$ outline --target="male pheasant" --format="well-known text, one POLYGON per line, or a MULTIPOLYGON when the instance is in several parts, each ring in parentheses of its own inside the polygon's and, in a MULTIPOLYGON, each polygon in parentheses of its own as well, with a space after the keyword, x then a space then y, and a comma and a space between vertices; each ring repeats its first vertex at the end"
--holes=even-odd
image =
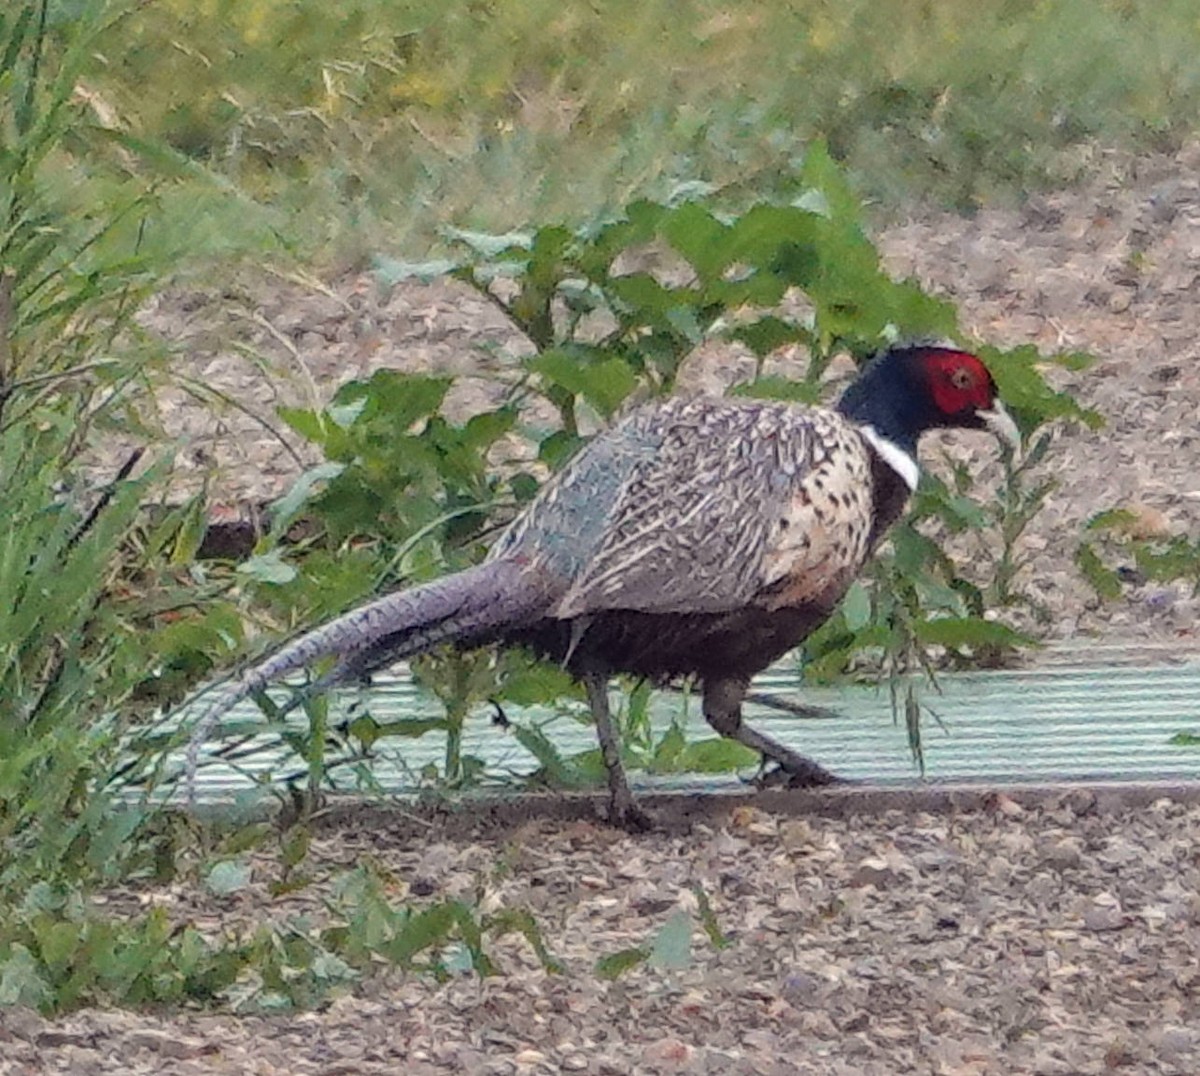
POLYGON ((793 784, 825 784, 835 779, 825 769, 742 723, 741 706, 751 678, 804 639, 831 614, 905 505, 918 480, 917 441, 922 432, 935 427, 989 428, 1018 447, 1019 435, 984 364, 974 355, 944 347, 912 346, 889 349, 865 367, 832 410, 750 399, 673 398, 639 407, 589 442, 502 534, 482 564, 439 580, 383 596, 301 636, 222 686, 195 726, 190 763, 213 722, 234 703, 324 656, 339 659, 321 686, 352 680, 443 643, 466 649, 488 644, 521 646, 564 666, 585 685, 608 775, 611 822, 641 829, 649 822, 630 794, 608 708, 607 680, 621 671, 665 682, 693 675, 702 685, 704 715, 714 729, 753 748, 788 774, 793 784))

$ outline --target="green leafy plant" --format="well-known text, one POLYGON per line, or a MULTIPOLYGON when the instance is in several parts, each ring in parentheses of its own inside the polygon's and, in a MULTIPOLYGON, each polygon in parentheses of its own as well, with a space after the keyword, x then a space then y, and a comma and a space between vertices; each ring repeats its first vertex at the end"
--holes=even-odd
MULTIPOLYGON (((1075 564, 1102 601, 1115 601, 1123 596, 1126 584, 1133 581, 1166 584, 1182 583, 1191 586, 1193 595, 1200 593, 1200 541, 1181 534, 1146 536, 1134 510, 1117 507, 1098 512, 1089 519, 1075 551, 1075 564)), ((1194 747, 1200 743, 1200 736, 1185 729, 1173 735, 1169 741, 1173 746, 1194 747)))
POLYGON ((1136 513, 1123 507, 1104 510, 1092 516, 1085 526, 1083 535, 1076 548, 1076 565, 1103 599, 1116 599, 1122 592, 1122 572, 1159 583, 1181 582, 1190 583, 1194 593, 1200 593, 1200 542, 1185 535, 1145 536, 1140 532, 1136 513))
MULTIPOLYGON (((895 338, 950 338, 983 353, 1031 444, 1024 462, 1006 459, 1000 499, 977 498, 966 468, 949 465, 949 479, 925 476, 911 516, 841 611, 805 648, 805 677, 837 676, 872 654, 888 676, 908 722, 914 757, 922 760, 914 668, 932 672, 938 663, 993 664, 1029 639, 1003 622, 1004 610, 1022 603, 1016 542, 1053 486, 1030 476, 1051 446, 1050 425, 1062 419, 1097 423, 1100 418, 1049 387, 1038 368, 1047 360, 1079 368, 1089 357, 1074 353, 1045 358, 1028 346, 1005 352, 976 346, 961 335, 953 308, 910 282, 889 279, 863 229, 857 200, 823 145, 813 145, 785 201, 740 202, 735 194, 692 189, 669 203, 638 201, 616 216, 576 230, 559 225, 497 236, 450 230, 447 257, 426 264, 380 260, 379 275, 389 283, 449 276, 470 286, 506 315, 534 347, 513 372, 496 374, 504 383, 500 405, 456 426, 439 413, 449 380, 384 373, 343 387, 325 411, 286 411, 285 420, 324 449, 336 471, 310 503, 331 539, 380 565, 373 578, 395 575, 414 582, 478 559, 488 535, 534 494, 541 480, 632 399, 671 393, 685 364, 702 344, 741 346, 753 357, 753 374, 731 389, 739 394, 815 402, 829 399, 831 362, 843 353, 860 363, 895 338), (502 435, 523 438, 537 464, 487 468, 484 458, 502 435), (965 573, 938 544, 945 535, 970 537, 985 554, 965 573), (521 423, 522 405, 536 396, 552 406, 558 421, 543 429, 521 423), (775 372, 780 355, 790 358, 795 377, 775 372)), ((544 677, 536 691, 525 658, 436 655, 417 662, 417 676, 446 706, 446 719, 420 728, 447 734, 445 780, 457 785, 472 773, 458 750, 464 718, 485 700, 550 704, 575 692, 563 676, 544 677)), ((655 740, 642 694, 633 693, 622 717, 627 762, 656 771, 744 766, 745 751, 685 744, 679 726, 655 740)), ((517 723, 516 736, 542 764, 537 779, 575 785, 597 774, 595 752, 564 760, 540 724, 517 723)), ((319 593, 319 579, 273 582, 255 591, 255 597, 286 606, 319 593)))
POLYGON ((110 484, 89 489, 80 460, 99 430, 115 435, 137 429, 136 395, 154 351, 139 346, 133 315, 148 286, 147 265, 138 256, 136 221, 148 211, 148 202, 134 192, 105 214, 79 218, 49 177, 64 167, 60 150, 79 114, 70 94, 103 18, 103 4, 84 5, 72 30, 52 26, 49 3, 23 3, 0 18, 0 125, 7 150, 0 158, 0 493, 7 509, 0 576, 6 599, 0 621, 0 824, 5 842, 0 888, 11 886, 10 897, 33 879, 116 868, 132 816, 113 814, 104 798, 88 796, 114 772, 120 727, 114 715, 131 701, 151 659, 138 625, 142 611, 126 599, 130 583, 149 561, 126 547, 136 531, 139 502, 154 488, 160 467, 129 477, 142 453, 133 453, 110 484))
POLYGON ((603 956, 596 962, 595 973, 602 978, 614 980, 643 965, 666 973, 685 969, 691 965, 693 936, 698 925, 703 930, 711 945, 718 950, 725 948, 731 943, 721 930, 707 894, 701 885, 696 884, 691 888, 697 903, 696 915, 684 909, 676 909, 657 930, 648 944, 630 947, 603 956))
POLYGON ((159 910, 120 921, 99 913, 92 900, 97 889, 140 875, 169 875, 174 869, 156 812, 145 794, 153 790, 159 741, 151 737, 145 751, 130 750, 133 719, 180 688, 175 674, 200 673, 238 642, 242 621, 215 588, 190 575, 199 501, 149 515, 142 506, 158 499, 170 453, 145 450, 153 438, 149 392, 162 370, 163 350, 141 330, 135 314, 173 264, 143 242, 158 210, 154 188, 127 155, 114 164, 112 132, 94 121, 79 81, 95 61, 96 40, 121 10, 99 0, 68 5, 31 0, 0 11, 0 372, 0 491, 6 519, 0 553, 0 880, 0 1005, 33 1004, 48 1011, 114 999, 128 1003, 212 996, 229 984, 249 950, 208 943, 192 928, 176 929, 159 910), (104 479, 94 449, 130 445, 104 479))

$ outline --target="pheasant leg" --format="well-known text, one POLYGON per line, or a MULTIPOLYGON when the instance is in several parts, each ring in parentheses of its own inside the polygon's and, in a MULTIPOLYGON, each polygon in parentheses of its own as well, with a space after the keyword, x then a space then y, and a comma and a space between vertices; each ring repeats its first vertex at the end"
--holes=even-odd
POLYGON ((746 695, 747 685, 743 680, 721 679, 704 684, 703 713, 710 726, 721 735, 735 740, 760 753, 765 761, 773 761, 788 777, 787 784, 791 787, 813 787, 841 783, 841 779, 818 764, 743 723, 742 718, 742 703, 746 695))
POLYGON ((582 678, 586 689, 607 773, 610 797, 609 810, 609 823, 632 832, 646 831, 652 828, 652 820, 636 803, 630 790, 621 760, 620 746, 609 710, 606 676, 589 672, 582 678))

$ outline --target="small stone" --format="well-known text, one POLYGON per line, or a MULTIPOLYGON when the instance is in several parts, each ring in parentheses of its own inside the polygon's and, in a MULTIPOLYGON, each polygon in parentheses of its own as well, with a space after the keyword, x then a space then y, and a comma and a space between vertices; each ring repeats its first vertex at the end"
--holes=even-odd
POLYGON ((799 971, 788 974, 783 982, 781 992, 783 997, 795 1005, 803 1005, 812 1004, 818 997, 823 982, 809 972, 799 971))
POLYGON ((843 1033, 850 1034, 857 1032, 866 1030, 871 1024, 871 1019, 870 1014, 865 1011, 860 1011, 840 1025, 840 1029, 843 1033))
POLYGON ((789 852, 798 852, 812 849, 815 844, 811 827, 807 821, 800 819, 786 819, 779 824, 779 836, 782 847, 789 852))
POLYGON ((671 1037, 665 1037, 647 1045, 643 1050, 643 1057, 646 1062, 654 1064, 686 1065, 691 1059, 694 1052, 693 1048, 677 1038, 671 1037))
POLYGON ((579 1072, 586 1071, 589 1066, 588 1058, 585 1055, 576 1053, 577 1054, 569 1054, 562 1059, 561 1064, 563 1071, 574 1072, 579 1072))
POLYGON ((753 832, 760 832, 767 828, 773 828, 770 824, 770 817, 764 812, 752 806, 746 805, 740 805, 731 812, 730 819, 731 828, 749 830, 753 832))
POLYGON ((94 1036, 89 1033, 51 1028, 37 1034, 36 1043, 41 1048, 55 1048, 67 1046, 88 1046, 92 1043, 94 1036))
POLYGON ((1169 536, 1170 526, 1166 516, 1161 510, 1145 504, 1136 502, 1123 506, 1123 510, 1129 514, 1129 518, 1117 524, 1116 529, 1137 541, 1169 536))
POLYGON ((1020 817, 1026 813, 1024 808, 1012 798, 1003 793, 997 793, 990 797, 987 803, 987 809, 992 812, 1001 814, 1007 817, 1020 817))
POLYGON ((1060 871, 1079 867, 1082 861, 1080 841, 1074 838, 1063 838, 1047 849, 1043 861, 1047 866, 1060 871))
POLYGON ((1190 1052, 1194 1049, 1197 1037, 1196 1033, 1186 1027, 1178 1026, 1168 1026, 1163 1028, 1157 1037, 1157 1050, 1163 1057, 1170 1058, 1190 1052))
POLYGON ((1119 903, 1110 894, 1100 894, 1085 911, 1083 917, 1085 929, 1095 932, 1117 931, 1127 925, 1128 920, 1119 903))
POLYGON ((139 1050, 145 1050, 157 1053, 166 1058, 182 1060, 198 1057, 217 1050, 216 1044, 208 1043, 202 1040, 183 1037, 176 1034, 149 1028, 144 1028, 129 1033, 124 1040, 127 1045, 139 1050))
POLYGON ((897 881, 898 875, 883 859, 869 858, 863 860, 849 878, 847 883, 853 888, 860 888, 871 885, 879 889, 885 888, 897 881))

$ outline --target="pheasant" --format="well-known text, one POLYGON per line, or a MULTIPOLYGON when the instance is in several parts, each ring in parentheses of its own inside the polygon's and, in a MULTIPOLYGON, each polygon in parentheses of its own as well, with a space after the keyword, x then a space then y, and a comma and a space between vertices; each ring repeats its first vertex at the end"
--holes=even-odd
POLYGON ((302 635, 222 686, 197 721, 189 750, 189 772, 193 773, 200 743, 223 711, 279 678, 324 657, 338 659, 317 687, 366 678, 371 672, 446 643, 464 650, 490 644, 523 647, 566 668, 585 688, 607 772, 610 822, 634 830, 650 825, 627 784, 606 690, 611 675, 627 673, 665 683, 691 676, 701 683, 703 715, 716 731, 748 746, 779 767, 793 785, 822 785, 837 779, 822 767, 742 722, 742 706, 751 678, 798 644, 827 619, 904 508, 918 481, 917 442, 923 431, 940 427, 987 428, 1019 449, 1020 436, 980 358, 946 347, 916 345, 889 349, 866 365, 832 410, 750 398, 678 397, 640 406, 591 440, 544 488, 498 539, 483 563, 445 578, 380 597, 302 635))

